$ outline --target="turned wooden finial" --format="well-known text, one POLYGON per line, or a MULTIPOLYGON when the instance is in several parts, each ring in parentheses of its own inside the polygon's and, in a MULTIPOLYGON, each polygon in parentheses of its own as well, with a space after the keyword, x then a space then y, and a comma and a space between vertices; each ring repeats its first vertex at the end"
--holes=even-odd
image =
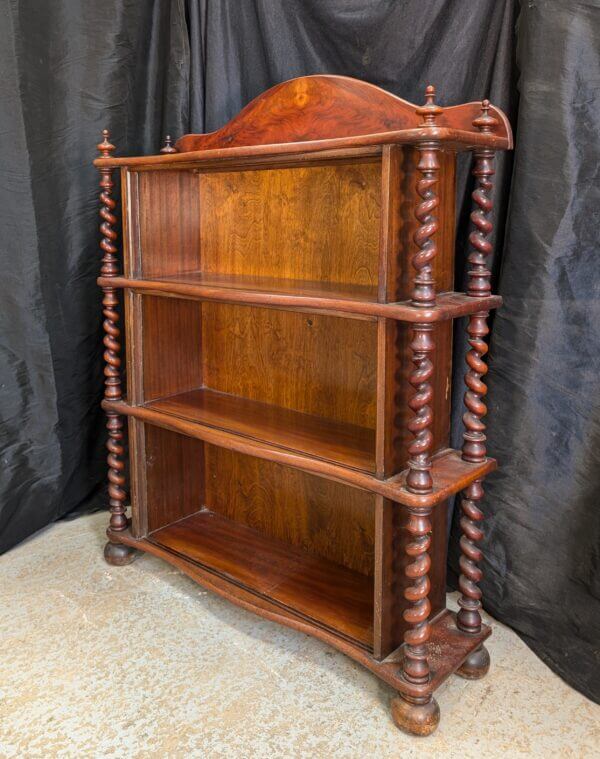
POLYGON ((484 99, 481 104, 481 109, 482 115, 473 120, 472 125, 477 128, 483 133, 490 133, 494 131, 499 123, 499 120, 489 114, 490 100, 484 99))
POLYGON ((170 135, 166 135, 165 140, 165 145, 161 148, 160 153, 163 154, 172 154, 178 152, 172 145, 172 139, 170 135))
POLYGON ((437 116, 442 113, 443 109, 438 105, 435 102, 436 91, 434 85, 427 85, 425 92, 425 104, 416 108, 416 113, 423 116, 424 126, 433 127, 437 126, 436 121, 437 116))
POLYGON ((103 141, 96 146, 102 157, 110 157, 115 150, 115 146, 109 141, 110 133, 108 129, 102 130, 103 141))

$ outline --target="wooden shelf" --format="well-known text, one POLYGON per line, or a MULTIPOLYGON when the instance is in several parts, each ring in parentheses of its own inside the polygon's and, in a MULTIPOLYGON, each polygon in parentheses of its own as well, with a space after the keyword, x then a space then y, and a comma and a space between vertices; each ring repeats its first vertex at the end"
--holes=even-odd
POLYGON ((252 456, 294 467, 307 472, 381 495, 398 503, 413 507, 436 505, 496 468, 496 460, 489 458, 480 464, 472 464, 463 460, 459 451, 448 449, 438 452, 432 459, 433 492, 422 496, 410 492, 405 488, 406 470, 388 479, 379 479, 372 474, 308 455, 303 451, 289 450, 273 444, 251 439, 239 434, 177 416, 146 406, 132 406, 123 401, 103 401, 101 406, 106 410, 127 416, 222 447, 252 456))
POLYGON ((481 311, 488 311, 502 306, 502 297, 495 295, 476 298, 457 292, 443 292, 438 294, 435 307, 428 308, 417 308, 408 301, 383 303, 378 302, 376 288, 369 286, 257 277, 246 277, 230 275, 211 275, 198 272, 188 272, 184 274, 149 279, 128 277, 98 278, 98 285, 106 287, 128 288, 138 292, 167 297, 176 297, 303 310, 326 311, 353 318, 371 318, 384 317, 414 323, 433 323, 447 321, 481 311))
POLYGON ((335 421, 224 393, 202 388, 150 402, 144 405, 148 408, 194 422, 231 432, 286 449, 301 451, 306 454, 351 468, 373 473, 375 469, 375 430, 335 421))
MULTIPOLYGON (((250 612, 317 638, 333 646, 370 670, 393 688, 412 697, 425 696, 435 690, 458 669, 469 654, 477 648, 490 636, 491 628, 483 624, 480 633, 474 635, 461 632, 456 625, 456 615, 446 609, 431 620, 431 637, 426 646, 431 669, 431 679, 423 685, 412 685, 402 678, 403 645, 398 648, 382 661, 374 658, 369 647, 330 628, 290 608, 247 588, 244 584, 227 576, 226 571, 217 571, 154 539, 158 532, 145 539, 135 539, 128 529, 117 533, 109 530, 109 534, 114 540, 157 556, 178 568, 204 587, 250 612)), ((366 609, 360 604, 351 611, 354 630, 359 617, 358 608, 366 621, 366 609)), ((357 582, 355 588, 368 578, 351 572, 357 582)), ((177 545, 177 540, 173 538, 167 541, 177 545)), ((173 529, 178 525, 173 525, 160 531, 173 529)), ((363 625, 359 625, 359 631, 368 629, 363 625)), ((200 512, 196 516, 211 512, 200 512)))
POLYGON ((373 646, 373 579, 319 557, 310 555, 287 544, 267 538, 255 530, 227 519, 213 511, 203 510, 151 534, 148 540, 232 582, 323 626, 341 636, 368 648, 373 646))

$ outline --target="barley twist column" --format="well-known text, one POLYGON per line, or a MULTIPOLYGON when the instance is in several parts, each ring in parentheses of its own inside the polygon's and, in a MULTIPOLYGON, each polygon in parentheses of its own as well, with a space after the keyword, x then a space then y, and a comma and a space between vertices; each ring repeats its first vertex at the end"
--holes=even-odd
MULTIPOLYGON (((106 411, 108 438, 106 446, 108 451, 108 488, 110 515, 108 542, 105 547, 104 555, 107 562, 116 565, 128 564, 135 558, 135 551, 111 539, 111 535, 127 529, 124 465, 124 422, 122 416, 112 411, 106 411)), ((104 338, 105 381, 104 398, 111 401, 122 400, 121 375, 119 312, 119 299, 115 288, 104 286, 102 298, 104 338)), ((101 277, 110 278, 118 275, 117 234, 114 228, 117 222, 115 214, 116 202, 112 196, 114 184, 112 179, 113 169, 102 167, 100 171, 101 205, 99 213, 102 220, 100 227, 102 236, 100 247, 103 252, 101 271, 101 277)), ((108 130, 102 130, 103 140, 97 147, 102 158, 109 158, 116 147, 110 143, 108 130)))
MULTIPOLYGON (((482 480, 476 480, 463 491, 461 502, 461 547, 459 587, 461 593, 456 625, 464 632, 475 634, 480 633, 482 623, 480 611, 482 594, 478 584, 483 576, 478 565, 482 558, 482 553, 477 544, 484 536, 479 524, 484 520, 479 504, 484 495, 482 480)), ((472 463, 482 463, 486 457, 486 441, 484 417, 488 411, 484 400, 487 390, 484 378, 488 369, 484 359, 488 350, 486 339, 489 330, 487 322, 489 311, 480 311, 470 316, 467 329, 470 348, 466 356, 467 370, 465 381, 467 387, 464 398, 466 409, 463 419, 465 427, 462 459, 472 463)), ((475 299, 491 294, 490 273, 487 260, 493 249, 491 242, 487 239, 493 228, 489 215, 493 207, 492 197, 494 166, 494 150, 483 148, 474 151, 473 174, 478 182, 472 196, 474 206, 471 216, 473 230, 469 238, 471 249, 468 259, 469 265, 467 294, 475 299)), ((473 679, 483 676, 489 668, 489 655, 486 649, 482 646, 472 653, 458 673, 473 679)), ((482 104, 482 113, 473 123, 483 134, 492 132, 498 122, 489 112, 489 103, 486 99, 482 104)))
MULTIPOLYGON (((402 614, 408 626, 404 636, 403 679, 411 686, 426 686, 430 679, 427 646, 431 633, 429 619, 431 608, 429 599, 430 583, 428 574, 431 566, 429 551, 431 543, 431 507, 409 508, 406 527, 409 537, 405 549, 409 562, 404 571, 409 583, 403 594, 410 605, 402 614)), ((414 415, 408 425, 415 438, 410 444, 406 489, 417 494, 432 493, 431 460, 433 437, 431 429, 433 418, 433 366, 432 355, 435 348, 432 324, 416 322, 413 326, 411 349, 414 368, 408 379, 415 391, 408 404, 414 415)), ((439 144, 434 140, 425 140, 418 145, 419 152, 417 192, 420 198, 414 212, 419 224, 414 236, 417 251, 412 260, 415 276, 413 281, 412 304, 418 308, 430 308, 435 306, 436 297, 432 263, 437 253, 435 235, 438 229, 437 212, 439 198, 435 190, 439 172, 439 144)), ((439 721, 439 708, 431 693, 412 698, 403 692, 392 704, 393 717, 399 727, 416 734, 429 734, 436 728, 439 721)), ((426 91, 426 104, 416 110, 423 118, 425 128, 435 128, 437 115, 443 110, 434 103, 435 91, 430 85, 426 91)))

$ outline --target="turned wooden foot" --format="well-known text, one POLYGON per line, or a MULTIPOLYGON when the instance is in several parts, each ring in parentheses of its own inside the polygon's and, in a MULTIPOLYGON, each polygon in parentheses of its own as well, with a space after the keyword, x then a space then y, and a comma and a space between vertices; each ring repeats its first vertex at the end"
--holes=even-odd
POLYGON ((426 701, 408 700, 406 696, 398 695, 393 698, 391 703, 392 715, 394 722, 398 728, 413 735, 420 736, 427 736, 433 733, 436 729, 440 720, 440 709, 435 699, 431 697, 426 701))
POLYGON ((132 563, 137 556, 138 552, 137 550, 121 543, 113 542, 109 540, 106 544, 104 550, 104 557, 107 563, 114 566, 123 566, 132 563))
POLYGON ((490 658, 489 653, 485 646, 482 645, 471 653, 456 672, 456 674, 466 679, 473 680, 480 679, 486 675, 490 666, 490 658))

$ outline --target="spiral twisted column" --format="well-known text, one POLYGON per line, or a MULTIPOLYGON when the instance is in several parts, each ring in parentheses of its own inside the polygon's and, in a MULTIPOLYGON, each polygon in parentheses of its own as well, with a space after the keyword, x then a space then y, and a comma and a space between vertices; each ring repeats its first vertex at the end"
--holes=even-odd
MULTIPOLYGON (((427 646, 431 633, 429 621, 431 606, 429 599, 430 585, 431 507, 409 508, 405 528, 410 536, 404 548, 408 561, 404 571, 408 582, 403 594, 409 605, 402 613, 407 627, 404 635, 403 679, 414 685, 426 685, 430 679, 430 670, 427 656, 427 646)), ((431 429, 433 421, 433 367, 432 355, 435 348, 432 324, 416 322, 413 326, 411 347, 413 368, 409 376, 409 381, 415 391, 408 404, 414 414, 407 426, 414 437, 408 448, 409 456, 406 488, 413 493, 424 494, 432 492, 431 459, 433 436, 431 429)), ((436 190, 440 166, 439 159, 439 144, 434 140, 425 140, 419 144, 418 178, 416 189, 419 199, 414 212, 419 225, 413 237, 417 249, 412 258, 412 263, 415 273, 411 298, 413 305, 418 308, 430 308, 435 306, 436 297, 433 264, 437 251, 435 236, 438 230, 437 211, 440 202, 436 190)), ((431 694, 414 700, 405 695, 396 704, 393 717, 399 725, 415 731, 415 725, 423 720, 427 723, 427 731, 433 730, 439 719, 439 709, 431 694)), ((435 128, 437 115, 443 110, 435 104, 435 90, 430 85, 426 91, 426 104, 416 110, 422 116, 424 129, 435 128)))
MULTIPOLYGON (((487 320, 490 312, 482 311, 471 315, 467 326, 469 349, 466 357, 467 371, 465 376, 466 390, 464 398, 466 409, 463 419, 465 430, 463 437, 462 458, 470 463, 482 463, 486 457, 486 426, 483 419, 488 411, 484 400, 487 390, 484 378, 488 370, 485 360, 488 349, 486 338, 489 332, 487 320)), ((478 633, 482 624, 480 611, 482 594, 478 584, 482 578, 482 573, 478 565, 482 558, 482 553, 477 544, 484 536, 479 526, 484 516, 478 505, 484 494, 482 480, 474 481, 463 493, 461 501, 461 549, 459 587, 462 595, 459 600, 460 610, 457 616, 457 626, 465 632, 478 633)), ((494 151, 486 148, 474 151, 473 175, 476 179, 476 187, 472 195, 473 209, 470 218, 474 228, 469 237, 470 246, 467 294, 475 299, 491 294, 491 275, 487 259, 494 248, 488 238, 493 228, 489 215, 493 207, 492 197, 494 168, 494 151)), ((499 122, 489 114, 489 101, 482 101, 481 115, 472 123, 483 132, 491 132, 499 122)))
MULTIPOLYGON (((127 528, 124 451, 124 418, 113 411, 106 411, 108 438, 107 442, 108 490, 110 514, 109 531, 115 534, 127 528)), ((122 398, 119 318, 119 301, 116 288, 104 286, 102 302, 103 313, 105 377, 104 398, 116 402, 122 398)), ((100 273, 102 277, 109 278, 116 277, 119 272, 116 243, 117 234, 114 228, 117 222, 115 212, 117 203, 112 196, 114 185, 112 177, 113 169, 108 167, 100 167, 100 226, 101 236, 100 247, 103 253, 100 273)), ((114 564, 124 564, 132 560, 133 552, 128 547, 111 541, 110 536, 105 549, 105 559, 114 564)), ((97 147, 102 158, 109 158, 115 150, 115 146, 109 142, 109 130, 102 130, 103 140, 97 147)))
MULTIPOLYGON (((432 402, 433 388, 431 381, 433 374, 432 354, 435 348, 432 324, 414 323, 411 345, 413 368, 408 380, 416 391, 408 403, 414 415, 408 426, 414 437, 408 448, 409 454, 407 488, 414 493, 427 493, 432 491, 431 466, 431 453, 433 442, 431 428, 433 420, 432 402)), ((440 201, 435 191, 440 166, 438 156, 439 146, 434 142, 425 142, 419 146, 420 158, 417 167, 422 176, 417 183, 417 192, 421 199, 414 211, 419 224, 413 239, 418 249, 411 262, 416 273, 413 281, 412 302, 415 307, 429 308, 435 305, 435 285, 432 263, 437 253, 435 238, 438 227, 436 213, 440 201)))

